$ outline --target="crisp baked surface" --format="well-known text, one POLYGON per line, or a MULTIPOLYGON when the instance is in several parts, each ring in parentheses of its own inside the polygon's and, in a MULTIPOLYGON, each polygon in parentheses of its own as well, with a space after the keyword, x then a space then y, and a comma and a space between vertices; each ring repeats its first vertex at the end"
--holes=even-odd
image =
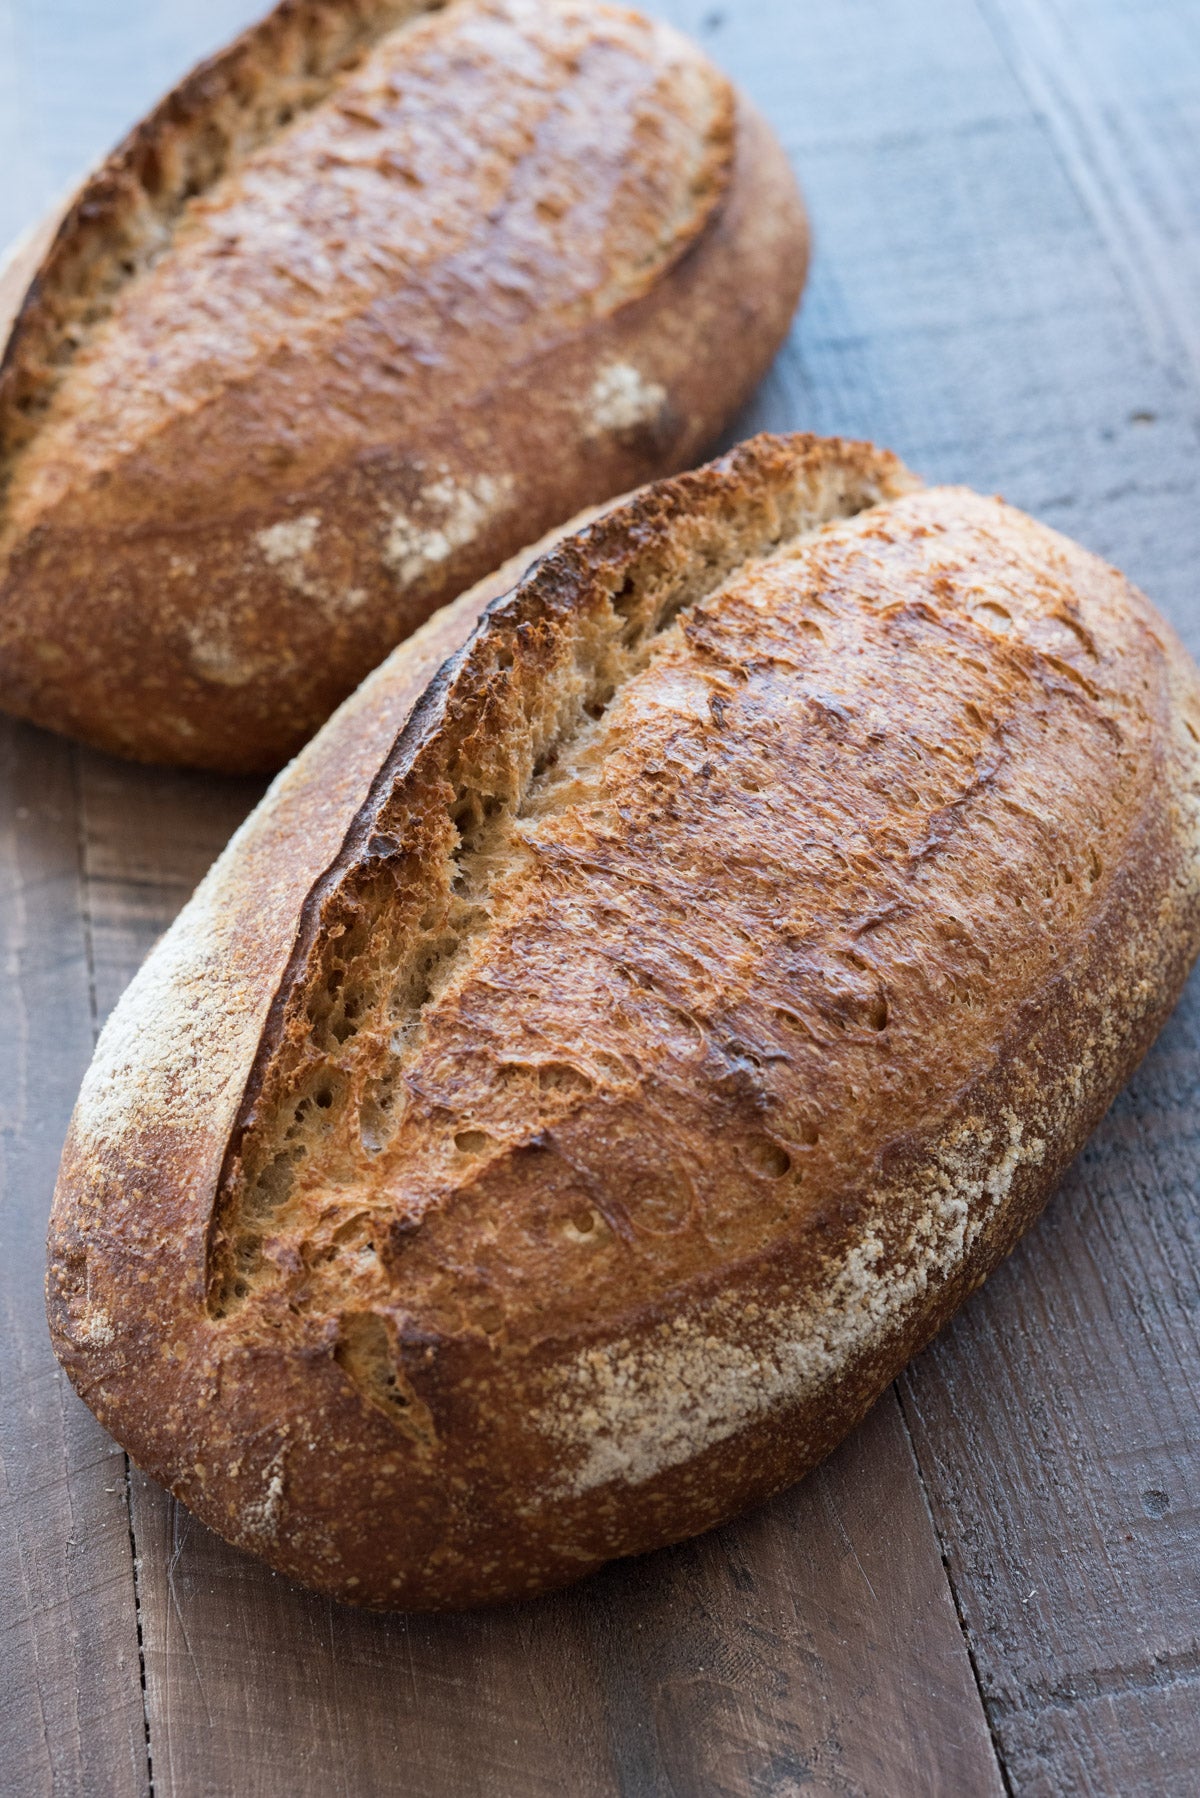
MULTIPOLYGON (((417 16, 384 36, 318 107, 300 113, 186 206, 162 252, 119 289, 47 400, 36 437, 11 474, 7 526, 30 530, 72 492, 170 439, 191 454, 178 476, 180 501, 219 517, 235 480, 242 497, 256 475, 271 500, 281 466, 294 482, 317 478, 343 449, 336 436, 310 435, 311 407, 338 407, 349 443, 392 441, 398 414, 458 397, 443 349, 448 318, 431 274, 456 288, 453 329, 473 337, 473 359, 523 358, 543 333, 529 298, 559 313, 562 325, 589 321, 651 285, 680 240, 692 237, 728 178, 731 105, 728 85, 698 58, 657 42, 649 22, 613 11, 606 19, 591 5, 534 6, 529 0, 477 0, 417 16), (278 424, 248 467, 234 412, 220 404, 232 386, 249 381, 278 424), (407 340, 401 360, 380 359, 378 342, 407 340)), ((400 564, 422 560, 414 523, 392 521, 392 555, 400 564)), ((127 475, 112 504, 112 518, 139 517, 145 498, 127 475)))
POLYGON ((591 0, 452 0, 446 5, 287 5, 174 95, 85 190, 31 289, 0 373, 0 701, 126 753, 227 767, 276 765, 402 634, 517 547, 585 505, 693 458, 755 383, 785 329, 804 273, 804 220, 778 146, 699 51, 668 28, 591 0))
POLYGON ((50 1300, 56 1343, 75 1384, 134 1455, 221 1531, 296 1576, 363 1603, 440 1606, 517 1595, 705 1526, 800 1475, 833 1444, 1026 1227, 1171 1005, 1197 947, 1197 687, 1194 667, 1145 599, 1094 557, 1000 503, 957 489, 919 490, 895 461, 865 445, 760 439, 706 470, 643 491, 564 541, 472 627, 481 592, 395 655, 281 780, 142 972, 105 1032, 66 1147, 52 1230, 50 1300))

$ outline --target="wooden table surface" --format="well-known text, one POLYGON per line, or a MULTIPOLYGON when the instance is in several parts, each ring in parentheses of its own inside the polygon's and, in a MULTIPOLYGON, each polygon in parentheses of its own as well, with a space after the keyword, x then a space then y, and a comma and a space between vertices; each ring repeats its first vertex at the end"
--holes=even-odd
MULTIPOLYGON (((221 1543, 135 1470, 75 1398, 52 1358, 42 1313, 43 1234, 59 1147, 96 1030, 143 956, 257 795, 252 784, 134 769, 0 719, 0 1156, 0 1790, 17 1794, 409 1795, 413 1798, 911 1795, 1200 1793, 1200 999, 1196 985, 1031 1236, 823 1468, 776 1503, 705 1539, 609 1570, 552 1600, 450 1619, 360 1616, 293 1588, 221 1543)), ((930 476, 999 491, 1122 565, 1200 647, 1200 0, 657 0, 748 88, 782 133, 812 202, 817 254, 808 299, 790 342, 742 429, 802 427, 876 437, 930 476)), ((21 231, 183 68, 254 14, 248 0, 0 0, 0 237, 21 231)))

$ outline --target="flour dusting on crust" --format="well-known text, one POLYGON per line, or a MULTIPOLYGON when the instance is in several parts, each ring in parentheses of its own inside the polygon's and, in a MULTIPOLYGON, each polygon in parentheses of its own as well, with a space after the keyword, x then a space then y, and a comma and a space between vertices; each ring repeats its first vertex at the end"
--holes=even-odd
POLYGON ((243 1508, 241 1519, 243 1530, 253 1538, 268 1542, 277 1535, 282 1510, 284 1481, 283 1448, 272 1459, 265 1470, 262 1497, 243 1508))
POLYGON ((667 401, 667 391, 661 383, 647 378, 636 366, 625 362, 613 362, 604 367, 597 376, 588 394, 585 406, 589 436, 630 430, 656 419, 667 401))
POLYGON ((346 587, 332 581, 318 579, 310 572, 309 559, 315 550, 322 521, 320 513, 307 513, 295 518, 282 520, 257 532, 255 542, 265 560, 294 592, 320 602, 326 610, 355 611, 368 598, 365 589, 356 586, 346 587))
POLYGON ((281 521, 258 532, 257 542, 265 558, 272 565, 285 571, 302 562, 314 547, 320 524, 320 516, 314 512, 296 518, 281 521))
POLYGON ((583 1350, 559 1372, 559 1398, 539 1419, 543 1432, 580 1459, 562 1481, 560 1491, 577 1495, 613 1482, 636 1486, 693 1458, 777 1406, 801 1403, 889 1333, 921 1300, 933 1279, 940 1283, 960 1269, 989 1217, 1008 1195, 1020 1167, 1041 1163, 1046 1147, 1012 1111, 1005 1113, 1006 1138, 997 1145, 991 1131, 961 1132, 944 1146, 928 1177, 930 1199, 893 1271, 882 1238, 869 1231, 853 1246, 825 1285, 763 1315, 749 1317, 741 1299, 717 1299, 700 1311, 666 1320, 647 1341, 620 1341, 583 1350))
POLYGON ((423 517, 415 517, 406 512, 397 512, 390 520, 383 552, 385 564, 406 584, 419 579, 471 542, 511 495, 514 484, 511 476, 482 474, 457 483, 448 472, 421 488, 418 505, 423 517))

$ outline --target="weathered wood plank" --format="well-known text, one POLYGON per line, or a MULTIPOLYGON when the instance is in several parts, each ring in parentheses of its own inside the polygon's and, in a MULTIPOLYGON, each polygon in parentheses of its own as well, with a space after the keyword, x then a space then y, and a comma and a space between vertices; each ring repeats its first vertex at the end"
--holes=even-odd
POLYGON ((583 1593, 611 1698, 614 1752, 624 1791, 743 1798, 762 1793, 816 1792, 984 1798, 1003 1789, 941 1565, 928 1551, 917 1472, 897 1409, 889 1393, 842 1448, 800 1486, 735 1524, 658 1555, 608 1568, 583 1593))
POLYGON ((536 1604, 447 1619, 360 1617, 298 1592, 224 1546, 152 1487, 136 1488, 148 1684, 158 1790, 262 1796, 402 1788, 412 1798, 508 1798, 508 1794, 749 1794, 805 1789, 891 1793, 997 1794, 1002 1788, 946 1584, 911 1519, 922 1510, 919 1483, 892 1400, 815 1478, 754 1516, 698 1543, 611 1569, 582 1587, 536 1604))
POLYGON ((82 909, 73 748, 42 733, 0 720, 0 950, 4 971, 0 1073, 0 1552, 0 1787, 19 1794, 140 1794, 147 1790, 146 1750, 126 1490, 125 1457, 73 1395, 51 1352, 43 1310, 44 1235, 61 1139, 92 1044, 86 926, 82 909))
POLYGON ((95 753, 80 751, 81 846, 90 918, 92 973, 98 1017, 101 1024, 154 943, 179 910, 265 788, 262 780, 219 780, 185 771, 138 767, 95 753))
MULTIPOLYGON (((1195 1211, 1200 1075, 1200 991, 1194 981, 1178 1015, 1086 1152, 1038 1231, 904 1381, 906 1403, 997 1738, 1014 1785, 1021 1792, 1194 1792, 1200 1733, 1200 1240, 1195 1211)), ((1104 387, 1075 381, 1078 353, 1059 372, 1081 411, 1082 439, 1106 479, 1079 482, 1064 524, 1129 568, 1172 615, 1194 650, 1200 643, 1200 606, 1195 585, 1197 494, 1195 423, 1200 406, 1200 154, 1193 125, 1200 93, 1200 34, 1187 7, 1126 8, 1106 0, 980 0, 980 10, 1040 120, 1117 277, 1137 338, 1104 387), (1121 427, 1109 403, 1132 374, 1147 394, 1121 427)), ((1087 294, 1090 275, 1080 267, 1063 298, 1087 294)))
POLYGON ((537 1798, 605 1798, 612 1791, 598 1681, 573 1603, 563 1602, 442 1619, 357 1615, 295 1588, 226 1546, 156 1487, 135 1484, 135 1512, 143 1561, 143 1610, 156 1791, 188 1798, 201 1791, 255 1798, 404 1791, 406 1798, 507 1798, 512 1792, 537 1798))
POLYGON ((1200 289, 1200 224, 1195 197, 1195 128, 1200 110, 1200 57, 1194 8, 1167 0, 1133 7, 1115 0, 979 0, 979 5, 1015 75, 1052 134, 1060 160, 1103 235, 1107 252, 1140 316, 1147 340, 1163 363, 1177 368, 1193 385, 1200 381, 1200 319, 1194 302, 1200 289))

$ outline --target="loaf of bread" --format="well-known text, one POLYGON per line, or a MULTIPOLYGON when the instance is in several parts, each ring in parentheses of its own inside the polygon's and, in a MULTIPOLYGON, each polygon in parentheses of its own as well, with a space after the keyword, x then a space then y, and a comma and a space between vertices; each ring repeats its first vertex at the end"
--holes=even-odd
POLYGON ((51 1228, 49 1307, 57 1353, 87 1403, 141 1464, 221 1533, 300 1581, 369 1606, 449 1607, 528 1594, 712 1525, 797 1478, 830 1450, 1023 1232, 1165 1018, 1200 943, 1200 693, 1196 668, 1147 600, 1098 559, 1003 504, 957 488, 926 489, 870 445, 761 437, 708 468, 644 489, 565 539, 498 600, 470 594, 393 654, 279 779, 141 971, 103 1033, 66 1146, 51 1228))
POLYGON ((597 0, 286 0, 263 22, 185 80, 82 188, 50 247, 34 242, 0 285, 12 324, 0 374, 0 706, 123 755, 230 770, 277 768, 381 658, 435 609, 542 532, 589 505, 695 461, 751 393, 784 336, 804 279, 808 237, 796 185, 774 135, 696 48, 669 28, 597 0))

